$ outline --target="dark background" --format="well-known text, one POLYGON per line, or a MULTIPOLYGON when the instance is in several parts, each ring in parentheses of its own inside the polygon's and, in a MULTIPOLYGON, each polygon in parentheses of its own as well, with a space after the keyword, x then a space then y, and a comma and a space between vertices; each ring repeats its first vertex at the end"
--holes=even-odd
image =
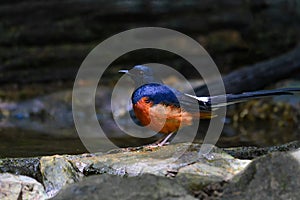
MULTIPOLYGON (((114 34, 133 28, 147 26, 157 26, 177 30, 197 40, 210 54, 223 74, 227 73, 242 66, 278 56, 294 48, 299 42, 300 4, 297 0, 278 1, 238 1, 230 0, 212 1, 208 0, 200 1, 192 0, 175 2, 170 0, 156 1, 143 1, 139 0, 123 1, 66 0, 62 1, 55 0, 49 1, 14 1, 2 0, 0 6, 0 86, 4 91, 0 94, 2 98, 25 98, 71 86, 79 66, 87 54, 99 43, 114 34), (13 91, 18 91, 22 93, 8 95, 13 91)), ((169 61, 176 68, 180 70, 186 67, 182 63, 162 55, 159 59, 169 61)), ((144 58, 129 55, 123 62, 129 66, 144 58)), ((109 78, 114 77, 116 70, 112 70, 109 78)), ((185 75, 194 77, 185 70, 185 75)), ((123 66, 114 66, 121 69, 123 66)))
MULTIPOLYGON (((300 61, 299 33, 300 29, 300 2, 296 0, 243 0, 239 1, 231 0, 201 0, 173 1, 169 0, 155 1, 143 1, 139 0, 121 1, 71 0, 33 1, 1 0, 0 5, 0 152, 0 157, 11 156, 28 156, 61 153, 77 153, 86 152, 73 127, 71 108, 71 91, 76 74, 83 60, 92 49, 104 40, 113 35, 129 29, 148 26, 164 27, 179 31, 198 41, 209 53, 223 75, 227 92, 238 92, 287 86, 283 84, 276 85, 277 81, 294 78, 299 79, 300 61), (248 67, 243 73, 236 71, 248 67), (68 91, 57 95, 58 91, 68 91), (288 54, 281 59, 276 58, 288 54)), ((235 146, 248 145, 265 146, 289 142, 299 138, 298 124, 299 114, 295 109, 284 105, 278 108, 276 103, 267 100, 264 102, 244 104, 228 110, 228 119, 230 127, 224 129, 225 142, 220 142, 219 146, 235 146), (250 119, 244 123, 240 116, 246 110, 249 114, 245 117, 250 119), (274 107, 279 111, 273 114, 274 107)), ((173 55, 159 51, 140 50, 124 55, 110 66, 101 80, 109 84, 105 91, 101 91, 99 104, 106 108, 110 101, 105 98, 113 84, 120 78, 119 69, 130 69, 133 65, 153 61, 165 63, 175 68, 189 79, 198 79, 199 75, 190 70, 186 62, 173 55)), ((120 143, 128 146, 138 145, 131 137, 130 141, 120 143)), ((198 95, 206 94, 202 87, 196 90, 198 95)), ((106 125, 114 131, 108 120, 105 118, 106 125)))

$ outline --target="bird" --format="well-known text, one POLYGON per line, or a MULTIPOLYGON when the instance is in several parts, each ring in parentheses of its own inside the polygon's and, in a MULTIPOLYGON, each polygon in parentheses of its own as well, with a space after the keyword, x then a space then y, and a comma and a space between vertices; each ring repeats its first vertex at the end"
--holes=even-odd
POLYGON ((134 81, 135 87, 131 97, 132 106, 134 114, 138 121, 140 126, 144 126, 164 135, 164 136, 151 145, 154 146, 162 146, 168 143, 168 140, 182 127, 191 125, 195 119, 210 119, 216 116, 214 113, 215 110, 221 107, 253 99, 279 95, 292 95, 295 93, 300 92, 300 88, 282 88, 278 89, 254 91, 237 94, 229 94, 213 96, 203 96, 199 97, 182 92, 163 83, 163 82, 154 72, 152 68, 144 65, 136 65, 130 70, 119 70, 119 73, 124 73, 130 77, 134 81))

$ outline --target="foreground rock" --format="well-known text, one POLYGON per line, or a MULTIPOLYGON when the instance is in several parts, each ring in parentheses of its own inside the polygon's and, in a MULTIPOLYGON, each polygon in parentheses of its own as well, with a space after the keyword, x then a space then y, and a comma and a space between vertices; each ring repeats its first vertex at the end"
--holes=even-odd
POLYGON ((119 149, 113 152, 104 154, 100 153, 94 154, 72 155, 64 155, 46 156, 39 158, 34 158, 33 161, 39 160, 39 164, 32 173, 25 170, 30 168, 25 164, 24 159, 5 159, 0 162, 0 172, 9 172, 13 173, 18 172, 22 174, 26 172, 26 175, 35 178, 42 182, 49 197, 55 196, 62 188, 73 183, 81 180, 83 176, 87 176, 97 174, 105 174, 116 175, 122 177, 138 177, 149 174, 164 178, 168 177, 179 184, 188 191, 193 192, 202 188, 209 184, 223 181, 227 181, 246 167, 250 162, 250 160, 242 160, 236 159, 218 148, 214 148, 208 158, 199 155, 201 144, 180 143, 182 144, 174 144, 154 149, 144 148, 133 150, 129 150, 119 149), (19 160, 18 170, 14 169, 19 160))
POLYGON ((0 160, 0 187, 0 200, 9 195, 9 199, 27 198, 25 195, 38 199, 43 199, 46 195, 58 199, 130 199, 191 199, 195 198, 208 199, 300 199, 300 194, 297 189, 300 185, 300 155, 299 142, 295 142, 277 147, 272 147, 268 150, 251 148, 247 154, 247 148, 233 148, 222 150, 214 147, 209 155, 203 156, 199 155, 200 144, 192 144, 187 143, 173 144, 155 149, 144 148, 130 149, 120 149, 105 153, 74 155, 63 155, 45 156, 40 158, 4 159, 0 160), (250 158, 257 157, 252 161, 235 158, 227 153, 243 158, 250 158), (13 173, 26 175, 33 178, 17 175, 12 175, 13 173), (11 189, 11 185, 16 185, 16 189, 11 189), (15 180, 23 181, 11 181, 11 177, 15 180), (275 152, 284 150, 288 152, 275 152), (36 180, 43 184, 44 188, 36 180))
POLYGON ((58 194, 53 200, 68 200, 66 199, 81 200, 85 199, 92 200, 96 200, 100 199, 111 200, 119 199, 128 200, 137 199, 141 200, 145 199, 182 199, 191 200, 196 199, 187 192, 180 184, 167 178, 147 174, 137 177, 132 177, 122 178, 118 176, 109 175, 105 175, 97 176, 91 176, 79 183, 74 184, 70 186, 58 194))
POLYGON ((201 145, 197 144, 182 143, 167 146, 152 150, 146 148, 138 150, 119 150, 106 154, 85 154, 77 156, 65 156, 43 157, 40 161, 43 178, 47 193, 52 196, 64 186, 70 183, 78 181, 82 175, 105 174, 116 175, 122 177, 138 177, 147 174, 151 174, 156 176, 173 178, 185 188, 189 191, 199 190, 208 184, 228 180, 245 168, 249 164, 250 160, 242 160, 236 159, 220 150, 221 149, 214 148, 210 156, 213 159, 209 159, 199 156, 199 152, 201 145), (48 168, 49 166, 54 173, 44 173, 42 168, 48 168), (57 164, 58 159, 63 165, 57 164), (56 177, 58 174, 60 178, 56 177))
POLYGON ((9 174, 10 173, 2 173, 4 174, 0 174, 0 198, 1 200, 28 199, 45 199, 47 196, 41 183, 37 182, 35 179, 25 176, 9 174))
POLYGON ((253 161, 246 169, 243 173, 233 179, 232 183, 227 186, 224 191, 223 199, 234 200, 243 199, 247 200, 254 199, 258 200, 279 199, 287 199, 294 200, 300 199, 300 193, 299 189, 300 185, 300 150, 290 153, 273 153, 259 158, 253 161))

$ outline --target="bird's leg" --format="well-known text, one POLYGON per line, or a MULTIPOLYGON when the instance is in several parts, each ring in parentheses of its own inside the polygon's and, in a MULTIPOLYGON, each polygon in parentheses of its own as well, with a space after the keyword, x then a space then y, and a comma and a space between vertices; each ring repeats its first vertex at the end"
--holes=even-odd
POLYGON ((167 136, 160 139, 154 143, 149 145, 147 145, 147 147, 154 148, 164 146, 166 144, 168 144, 168 141, 174 134, 175 133, 177 132, 173 132, 167 135, 167 136))
POLYGON ((169 138, 170 139, 174 132, 173 132, 169 134, 164 138, 158 141, 157 146, 162 146, 168 143, 169 138))
POLYGON ((178 132, 173 132, 164 137, 151 144, 145 145, 146 146, 135 147, 131 147, 125 148, 125 151, 130 151, 147 150, 152 150, 165 145, 169 143, 168 140, 170 140, 171 137, 175 135, 177 135, 173 133, 177 133, 178 132))

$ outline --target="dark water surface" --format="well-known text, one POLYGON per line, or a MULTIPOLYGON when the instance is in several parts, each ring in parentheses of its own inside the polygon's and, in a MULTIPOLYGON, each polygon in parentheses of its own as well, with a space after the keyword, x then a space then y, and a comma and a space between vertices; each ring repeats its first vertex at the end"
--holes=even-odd
POLYGON ((0 158, 7 157, 29 157, 45 155, 62 154, 77 154, 86 152, 85 148, 78 137, 66 137, 52 136, 48 134, 43 133, 30 130, 31 131, 14 128, 0 128, 0 158))
MULTIPOLYGON (((55 136, 31 130, 24 130, 16 128, 0 128, 0 158, 11 157, 30 157, 46 155, 61 154, 79 154, 88 152, 78 136, 55 136)), ((233 135, 229 135, 228 130, 233 127, 225 126, 223 135, 218 142, 217 146, 221 147, 244 146, 257 146, 261 147, 277 145, 300 139, 298 131, 283 128, 280 130, 275 131, 262 126, 259 130, 257 128, 248 126, 248 130, 239 134, 233 131, 233 135)), ((132 138, 124 137, 120 137, 111 140, 116 144, 116 148, 120 147, 137 146, 145 144, 145 140, 133 140, 132 138)), ((98 151, 105 152, 109 150, 109 146, 104 139, 102 144, 99 146, 98 151)), ((148 143, 151 143, 150 139, 148 143)))
MULTIPOLYGON (((28 157, 58 154, 79 154, 88 152, 76 132, 72 117, 71 92, 67 91, 53 94, 18 103, 11 109, 9 105, 2 106, 2 115, 0 119, 0 157, 28 157)), ((266 101, 266 105, 271 105, 263 109, 265 104, 240 104, 241 109, 231 109, 231 115, 229 110, 228 123, 225 124, 222 135, 217 144, 220 147, 247 146, 254 146, 263 147, 283 144, 296 140, 300 140, 299 112, 300 97, 295 95, 287 97, 287 103, 295 107, 287 110, 282 105, 277 113, 273 113, 274 107, 270 99, 266 101), (249 112, 270 115, 272 114, 272 118, 264 120, 257 118, 239 121, 232 123, 236 114, 239 115, 245 111, 249 112), (282 109, 282 113, 278 112, 282 109)), ((108 93, 111 89, 102 89, 96 97, 96 102, 100 102, 96 106, 96 111, 99 116, 100 124, 106 131, 107 135, 114 144, 115 148, 122 147, 138 146, 153 142, 153 138, 147 140, 128 137, 118 129, 113 121, 110 109, 110 101, 108 93)), ((108 139, 97 138, 98 142, 96 147, 97 151, 104 152, 112 148, 108 139)), ((128 126, 130 132, 136 133, 135 129, 129 125, 128 121, 121 121, 120 123, 128 126)), ((204 135, 198 134, 196 139, 201 141, 204 135)), ((117 103, 126 105, 128 101, 117 103)), ((120 106, 120 113, 124 112, 120 106)), ((281 103, 285 99, 279 99, 281 103)), ((93 137, 89 140, 93 142, 93 137)), ((175 137, 183 137, 179 135, 175 137)))

